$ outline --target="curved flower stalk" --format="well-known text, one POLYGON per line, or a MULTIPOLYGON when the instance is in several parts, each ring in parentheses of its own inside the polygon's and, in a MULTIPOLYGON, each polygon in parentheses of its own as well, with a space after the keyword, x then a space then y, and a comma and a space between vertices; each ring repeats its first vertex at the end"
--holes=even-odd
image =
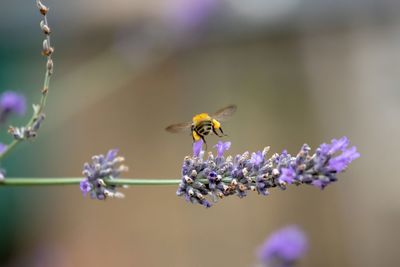
MULTIPOLYGON (((26 125, 22 127, 9 126, 8 132, 12 135, 14 139, 11 143, 7 145, 5 150, 0 155, 0 159, 4 158, 13 148, 24 140, 31 139, 37 136, 37 133, 45 118, 44 110, 49 89, 50 79, 54 70, 54 64, 52 58, 54 47, 52 46, 50 41, 51 29, 48 23, 47 16, 49 8, 43 4, 41 0, 35 0, 37 8, 42 16, 42 19, 40 23, 40 27, 44 36, 42 47, 42 54, 46 59, 46 67, 45 76, 42 89, 41 90, 41 98, 39 104, 34 104, 32 117, 26 125)), ((9 95, 7 101, 3 104, 12 105, 14 112, 21 114, 25 111, 25 102, 15 95, 9 95)))
POLYGON ((209 195, 213 202, 230 195, 236 195, 241 198, 246 196, 249 191, 254 191, 262 195, 268 195, 270 188, 278 187, 284 191, 289 184, 299 185, 308 184, 323 189, 328 185, 337 180, 336 174, 344 171, 351 162, 360 156, 355 147, 348 148, 349 142, 346 136, 338 140, 333 139, 330 144, 323 144, 311 155, 309 146, 304 144, 297 156, 292 156, 285 151, 280 154, 275 154, 268 158, 269 147, 264 148, 264 150, 253 153, 246 152, 240 155, 223 157, 224 152, 230 148, 231 142, 220 142, 215 146, 218 155, 214 156, 211 152, 204 159, 204 152, 199 149, 201 142, 195 143, 193 147, 194 155, 185 157, 182 168, 182 178, 177 192, 177 196, 184 196, 187 201, 207 207, 211 207, 211 202, 207 199, 209 195))
POLYGON ((265 241, 263 245, 259 248, 258 253, 258 257, 263 266, 270 267, 290 267, 295 266, 298 261, 303 258, 309 248, 308 239, 305 233, 296 225, 287 226, 276 231, 271 234, 265 241))
POLYGON ((128 170, 128 169, 125 165, 118 165, 124 161, 124 157, 117 157, 118 150, 116 149, 107 151, 109 152, 105 155, 97 155, 92 157, 92 163, 85 163, 84 166, 83 174, 86 178, 83 179, 80 183, 80 188, 84 196, 85 196, 89 193, 92 199, 104 200, 109 197, 112 198, 123 198, 125 195, 117 191, 117 185, 110 184, 109 182, 119 177, 121 173, 128 170))

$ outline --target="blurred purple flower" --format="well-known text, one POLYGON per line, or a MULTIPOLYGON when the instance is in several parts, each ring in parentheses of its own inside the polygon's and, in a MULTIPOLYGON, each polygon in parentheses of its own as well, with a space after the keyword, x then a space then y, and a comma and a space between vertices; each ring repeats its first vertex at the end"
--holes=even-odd
POLYGON ((217 150, 217 157, 222 157, 225 151, 229 150, 230 146, 231 146, 231 142, 228 142, 218 141, 218 143, 214 146, 217 150))
POLYGON ((200 26, 206 22, 206 21, 217 7, 220 2, 217 0, 171 0, 170 9, 170 15, 175 27, 185 30, 191 30, 196 28, 200 26))
POLYGON ((2 143, 0 143, 0 155, 7 149, 7 145, 6 145, 2 143))
MULTIPOLYGON (((2 143, 0 143, 0 155, 4 153, 7 148, 7 145, 6 145, 2 143)), ((0 168, 0 181, 3 180, 4 180, 5 176, 5 170, 0 168)))
POLYGON ((0 97, 0 122, 5 122, 9 115, 13 113, 14 113, 20 116, 24 115, 26 110, 26 101, 25 97, 21 94, 16 93, 12 91, 7 91, 3 93, 2 93, 0 97))
POLYGON ((271 234, 260 248, 258 252, 258 256, 260 261, 270 267, 273 262, 273 266, 290 266, 296 261, 300 259, 304 256, 307 251, 309 246, 307 237, 303 231, 298 227, 293 225, 285 227, 271 234))
POLYGON ((119 177, 122 172, 127 171, 127 167, 123 165, 118 165, 124 161, 124 157, 117 157, 118 149, 112 149, 114 150, 109 150, 106 156, 102 155, 97 155, 92 157, 92 163, 85 163, 84 166, 83 174, 86 178, 83 179, 80 184, 80 188, 84 196, 88 193, 90 193, 91 198, 94 199, 104 200, 108 197, 122 198, 124 195, 117 191, 117 186, 113 185, 108 185, 106 180, 111 180, 119 177))
POLYGON ((193 143, 193 156, 195 157, 199 157, 202 150, 203 145, 204 143, 202 139, 199 140, 193 143))

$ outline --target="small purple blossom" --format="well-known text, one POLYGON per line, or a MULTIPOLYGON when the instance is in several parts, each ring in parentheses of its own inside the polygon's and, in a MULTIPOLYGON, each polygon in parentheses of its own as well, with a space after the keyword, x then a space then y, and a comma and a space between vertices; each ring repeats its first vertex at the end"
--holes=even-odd
POLYGON ((202 139, 199 140, 193 143, 193 156, 195 157, 199 157, 202 150, 203 145, 204 143, 202 139))
POLYGON ((347 137, 345 137, 345 136, 341 138, 337 140, 338 139, 332 139, 331 144, 325 144, 325 143, 320 146, 321 152, 324 154, 332 155, 339 151, 339 150, 343 151, 349 145, 349 141, 347 137))
POLYGON ((117 186, 107 184, 107 180, 111 180, 119 177, 122 172, 127 171, 127 167, 119 164, 123 162, 125 158, 117 156, 118 150, 114 149, 107 152, 106 156, 102 155, 97 155, 92 157, 92 163, 85 163, 84 166, 83 174, 86 178, 83 179, 80 184, 80 188, 84 196, 89 193, 92 199, 96 199, 103 200, 109 197, 121 198, 125 195, 117 191, 117 186))
POLYGON ((314 180, 310 183, 314 186, 322 190, 330 183, 329 179, 328 181, 318 180, 314 180))
POLYGON ((279 182, 282 183, 292 184, 295 180, 296 176, 296 172, 291 168, 282 168, 281 170, 281 174, 279 178, 279 182))
POLYGON ((333 158, 329 160, 328 167, 328 168, 337 172, 341 172, 345 169, 346 169, 349 164, 355 159, 356 159, 361 155, 356 151, 356 147, 351 147, 353 148, 343 150, 343 153, 338 156, 333 158))
POLYGON ((92 186, 89 182, 87 178, 83 179, 80 183, 80 190, 82 191, 83 195, 84 196, 88 195, 86 194, 88 193, 92 190, 92 186))
POLYGON ((253 152, 250 160, 250 163, 256 166, 258 166, 264 161, 264 157, 261 151, 257 151, 259 152, 254 153, 253 152))
POLYGON ((309 246, 307 237, 303 231, 299 227, 295 226, 287 226, 273 233, 266 239, 264 243, 260 248, 258 252, 258 256, 260 261, 270 267, 273 262, 273 266, 290 266, 296 261, 300 259, 304 256, 307 251, 309 246))
POLYGON ((217 157, 223 157, 224 152, 230 149, 231 143, 232 142, 228 142, 218 141, 218 143, 214 146, 217 150, 217 157))
POLYGON ((304 144, 296 156, 292 156, 285 150, 280 154, 275 154, 267 158, 268 147, 261 151, 251 154, 247 152, 234 156, 223 157, 222 153, 227 149, 228 145, 222 142, 217 144, 217 157, 210 153, 207 158, 200 156, 201 152, 194 152, 194 157, 186 156, 182 168, 182 179, 177 192, 177 196, 182 196, 192 203, 202 204, 207 207, 211 205, 205 198, 210 197, 214 202, 226 196, 235 195, 241 198, 247 196, 248 191, 255 191, 259 194, 265 196, 269 194, 269 188, 275 188, 286 189, 286 186, 292 184, 296 185, 307 184, 322 189, 333 182, 337 181, 337 174, 343 171, 355 159, 360 156, 355 147, 348 149, 349 140, 345 137, 338 140, 333 140, 331 144, 322 144, 313 155, 310 155, 310 147, 304 144))
POLYGON ((20 116, 24 115, 26 110, 26 100, 24 96, 15 92, 11 91, 6 91, 0 95, 0 122, 4 122, 7 120, 8 116, 14 113, 20 116))

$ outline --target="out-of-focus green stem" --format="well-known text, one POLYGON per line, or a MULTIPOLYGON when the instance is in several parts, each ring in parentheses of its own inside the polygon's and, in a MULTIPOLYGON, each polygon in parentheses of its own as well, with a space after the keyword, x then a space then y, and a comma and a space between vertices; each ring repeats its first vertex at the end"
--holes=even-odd
MULTIPOLYGON (((48 186, 71 185, 76 185, 80 183, 84 178, 79 178, 73 177, 75 178, 6 178, 0 181, 0 187, 3 186, 48 186)), ((177 185, 182 181, 179 179, 114 179, 112 180, 105 180, 105 183, 112 185, 177 185)))
MULTIPOLYGON (((85 178, 74 177, 69 178, 6 178, 0 181, 0 187, 9 186, 52 186, 73 185, 77 185, 85 178)), ((122 179, 104 179, 104 182, 109 185, 115 185, 124 186, 122 185, 136 186, 140 185, 141 186, 164 185, 178 185, 181 181, 181 179, 138 179, 124 178, 122 179)), ((208 184, 208 179, 199 179, 200 182, 204 184, 208 184)), ((225 182, 229 182, 233 179, 227 177, 222 180, 225 182)))

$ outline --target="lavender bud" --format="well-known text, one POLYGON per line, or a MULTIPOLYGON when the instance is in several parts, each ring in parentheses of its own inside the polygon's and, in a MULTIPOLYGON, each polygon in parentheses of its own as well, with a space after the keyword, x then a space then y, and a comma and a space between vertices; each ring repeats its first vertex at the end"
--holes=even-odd
POLYGON ((192 184, 193 182, 193 181, 189 176, 185 176, 184 178, 187 184, 192 184))
MULTIPOLYGON (((104 200, 107 198, 121 198, 125 196, 117 190, 117 186, 108 184, 106 180, 112 180, 119 177, 120 173, 126 171, 127 167, 123 165, 117 165, 123 161, 123 157, 117 157, 117 152, 119 152, 116 149, 108 151, 107 156, 102 155, 92 156, 92 163, 85 163, 83 169, 83 174, 86 178, 83 179, 80 184, 80 188, 84 196, 89 193, 92 199, 104 200)), ((177 192, 178 196, 183 191, 183 185, 181 185, 177 192)))
POLYGON ((43 19, 40 23, 41 30, 42 30, 44 34, 48 35, 52 32, 51 31, 50 27, 46 24, 44 20, 43 19))
POLYGON ((48 13, 49 9, 48 7, 43 4, 40 0, 35 1, 37 2, 37 6, 41 14, 44 16, 48 13))
POLYGON ((54 48, 50 46, 49 42, 46 38, 43 42, 42 53, 45 56, 49 56, 54 52, 54 48))

